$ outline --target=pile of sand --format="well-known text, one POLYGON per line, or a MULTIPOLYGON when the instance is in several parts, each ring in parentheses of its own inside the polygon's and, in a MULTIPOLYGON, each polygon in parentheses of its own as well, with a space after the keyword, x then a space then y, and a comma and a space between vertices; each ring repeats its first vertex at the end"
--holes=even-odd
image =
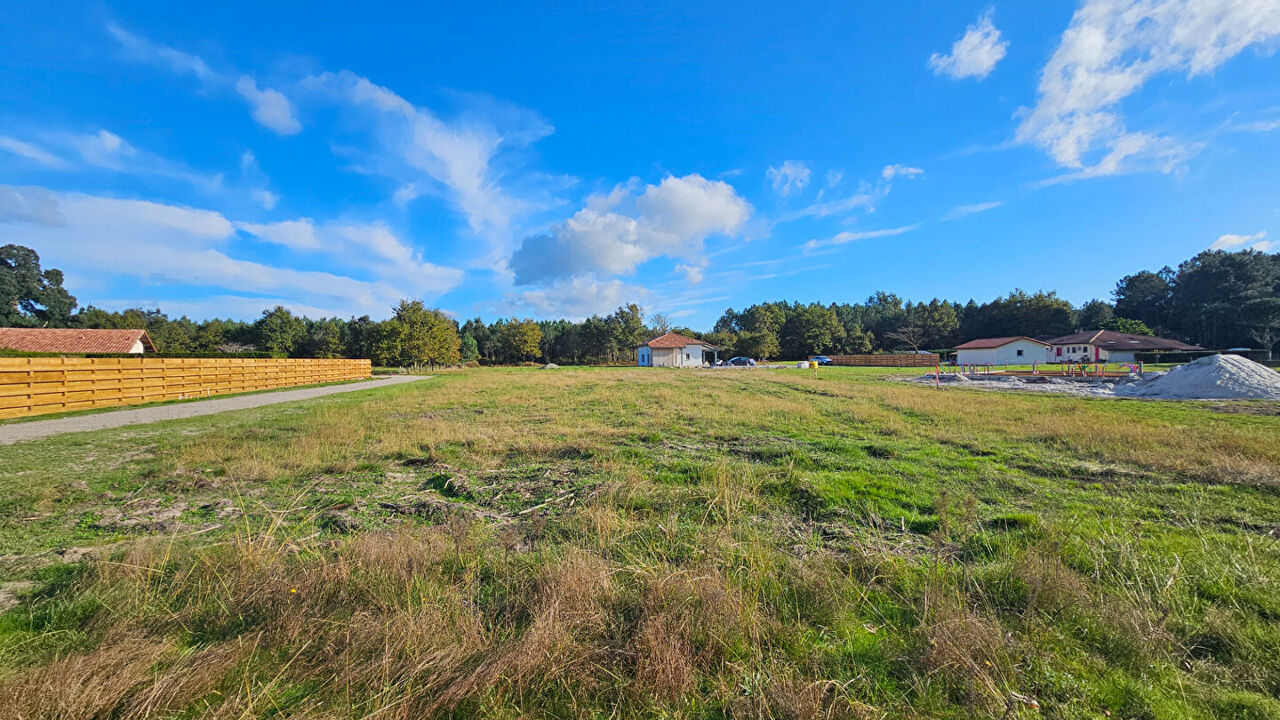
POLYGON ((558 369, 561 367, 554 363, 548 363, 544 365, 539 369, 558 369))
POLYGON ((1266 366, 1243 357, 1232 355, 1213 355, 1176 367, 1164 374, 1117 387, 1115 391, 1116 396, 1158 399, 1261 399, 1280 400, 1280 374, 1266 366))

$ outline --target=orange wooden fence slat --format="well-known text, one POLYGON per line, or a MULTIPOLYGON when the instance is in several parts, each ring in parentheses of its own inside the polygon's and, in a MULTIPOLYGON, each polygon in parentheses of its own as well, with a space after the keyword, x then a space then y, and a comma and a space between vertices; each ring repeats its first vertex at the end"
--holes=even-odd
POLYGON ((168 399, 204 397, 221 394, 366 378, 372 374, 370 360, 275 359, 271 358, 84 358, 40 357, 36 358, 0 358, 0 419, 50 413, 83 408, 133 404, 168 399))

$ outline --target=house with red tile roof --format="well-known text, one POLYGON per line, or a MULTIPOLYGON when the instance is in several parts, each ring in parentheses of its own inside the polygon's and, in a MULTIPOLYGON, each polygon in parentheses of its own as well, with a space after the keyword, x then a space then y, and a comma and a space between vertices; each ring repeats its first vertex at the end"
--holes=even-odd
POLYGON ((638 346, 638 365, 645 367, 701 367, 706 364, 714 364, 718 358, 718 347, 703 341, 673 332, 669 332, 638 346))
POLYGON ((0 348, 24 352, 43 353, 87 354, 142 354, 156 351, 152 342, 144 329, 67 329, 35 328, 0 328, 0 348))
POLYGON ((1052 348, 1049 361, 1057 363, 1134 362, 1136 352, 1180 352, 1202 350, 1202 347, 1164 338, 1123 333, 1107 330, 1089 330, 1053 338, 1047 341, 1052 348))
POLYGON ((1005 337, 976 339, 956 346, 956 363, 963 365, 984 365, 1027 364, 1046 361, 1049 344, 1043 341, 1024 336, 1005 337))

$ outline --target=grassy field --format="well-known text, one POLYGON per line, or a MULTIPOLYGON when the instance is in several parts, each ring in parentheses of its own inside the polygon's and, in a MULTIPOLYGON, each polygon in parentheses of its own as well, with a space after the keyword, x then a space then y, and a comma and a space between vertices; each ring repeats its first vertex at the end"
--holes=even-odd
POLYGON ((1273 404, 1182 404, 946 390, 886 380, 889 371, 870 369, 687 371, 652 369, 484 369, 445 372, 420 383, 246 411, 0 447, 0 579, 14 607, 0 617, 0 704, 5 718, 542 718, 1280 718, 1280 420, 1273 404))

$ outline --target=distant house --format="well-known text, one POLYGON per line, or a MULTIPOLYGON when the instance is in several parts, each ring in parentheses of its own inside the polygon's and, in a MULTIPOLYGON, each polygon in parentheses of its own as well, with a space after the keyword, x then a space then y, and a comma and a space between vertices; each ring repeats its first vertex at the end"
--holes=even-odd
POLYGON ((968 365, 1028 364, 1046 361, 1049 343, 1024 336, 985 338, 972 340, 955 347, 957 364, 968 365))
POLYGON ((59 329, 37 328, 0 328, 0 348, 25 352, 78 354, 141 354, 157 351, 145 330, 137 329, 59 329))
POLYGON ((718 358, 718 347, 706 342, 672 332, 668 332, 641 345, 637 349, 638 365, 645 367, 700 367, 709 362, 714 364, 718 358))
POLYGON ((1096 362, 1134 362, 1136 352, 1177 352, 1203 350, 1201 346, 1191 345, 1174 340, 1149 336, 1136 335, 1106 330, 1088 330, 1047 340, 1051 347, 1049 361, 1057 363, 1096 362))

